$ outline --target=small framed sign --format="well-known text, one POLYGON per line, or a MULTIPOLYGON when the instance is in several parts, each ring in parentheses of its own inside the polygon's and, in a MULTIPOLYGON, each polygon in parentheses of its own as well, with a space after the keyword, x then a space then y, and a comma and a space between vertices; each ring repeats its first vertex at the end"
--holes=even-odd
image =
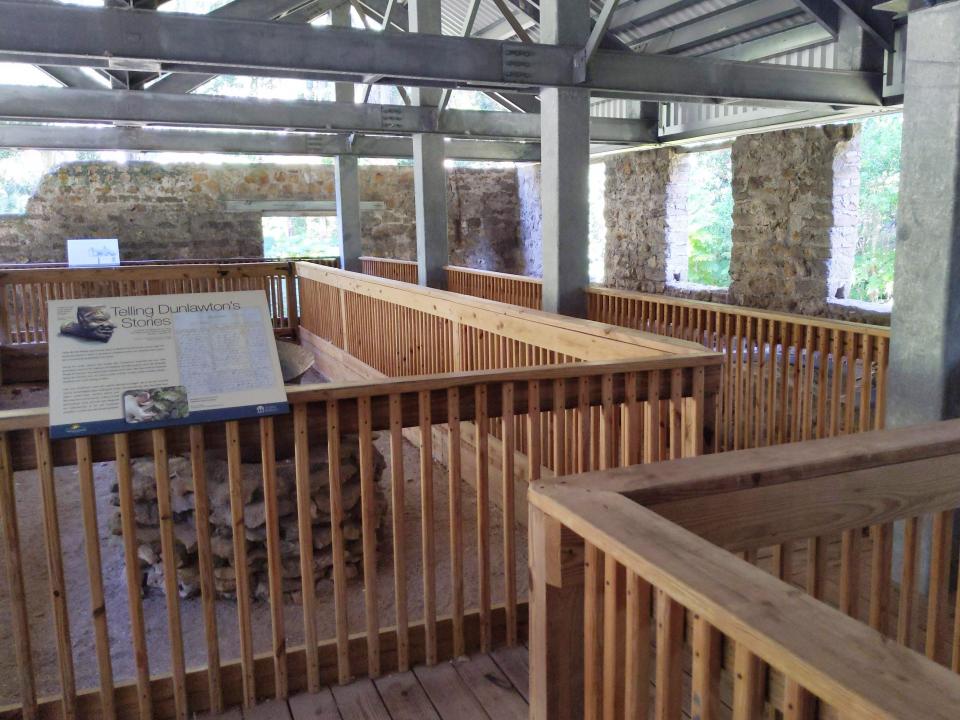
POLYGON ((108 238, 106 239, 67 239, 67 259, 69 267, 110 266, 120 266, 120 256, 117 238, 108 238))

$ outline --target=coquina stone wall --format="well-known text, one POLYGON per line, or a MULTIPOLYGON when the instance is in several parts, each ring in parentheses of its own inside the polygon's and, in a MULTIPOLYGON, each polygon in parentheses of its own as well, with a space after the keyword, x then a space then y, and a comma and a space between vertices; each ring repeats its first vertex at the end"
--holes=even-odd
POLYGON ((753 307, 882 324, 889 324, 889 313, 846 301, 853 270, 859 206, 859 149, 858 125, 798 129, 743 136, 734 141, 731 153, 734 203, 730 287, 710 288, 686 283, 689 174, 682 151, 664 148, 614 156, 606 161, 606 223, 605 282, 608 286, 753 307))
MULTIPOLYGON (((80 162, 61 165, 43 178, 24 216, 0 216, 0 262, 63 261, 67 237, 119 237, 123 259, 157 259, 262 256, 263 248, 260 213, 226 213, 227 200, 334 200, 334 175, 332 165, 238 164, 234 165, 80 162)), ((451 263, 507 272, 524 271, 516 169, 458 168, 448 171, 448 208, 451 263)), ((359 175, 361 201, 382 201, 385 208, 362 213, 364 254, 414 260, 416 252, 413 176, 411 167, 361 166, 359 175)))

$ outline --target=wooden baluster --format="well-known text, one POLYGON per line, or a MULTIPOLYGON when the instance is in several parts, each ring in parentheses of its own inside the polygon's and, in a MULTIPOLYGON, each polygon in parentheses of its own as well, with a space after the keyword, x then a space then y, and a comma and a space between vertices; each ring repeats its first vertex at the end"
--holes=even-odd
POLYGON ((855 431, 854 421, 855 417, 856 375, 856 345, 856 333, 849 331, 845 333, 845 356, 846 360, 845 395, 843 434, 849 434, 855 431))
POLYGON ((789 384, 791 364, 790 356, 791 348, 791 336, 792 324, 783 319, 780 323, 779 350, 779 365, 781 369, 779 380, 779 406, 777 410, 778 419, 777 424, 776 445, 788 441, 789 436, 788 427, 788 411, 790 392, 789 384))
POLYGON ((764 412, 764 405, 767 394, 767 383, 766 374, 768 366, 766 343, 766 332, 767 326, 763 319, 759 318, 757 324, 757 374, 755 399, 754 424, 751 430, 752 436, 752 447, 760 447, 763 443, 763 431, 765 419, 764 412))
POLYGON ((320 680, 317 644, 316 613, 316 596, 312 521, 311 514, 310 450, 309 443, 307 406, 304 402, 293 405, 295 469, 298 535, 298 547, 300 559, 301 587, 303 610, 305 654, 307 677, 307 692, 316 693, 320 691, 320 680))
POLYGON ((682 702, 682 686, 683 664, 682 660, 684 621, 685 609, 661 590, 657 589, 656 611, 657 615, 655 701, 655 720, 675 720, 680 717, 682 702))
POLYGON ((869 622, 872 627, 885 635, 889 634, 889 615, 891 588, 893 528, 891 524, 882 524, 871 527, 872 546, 871 561, 870 606, 869 622))
MULTIPOLYGON (((732 399, 731 410, 732 440, 732 449, 739 449, 743 447, 741 435, 742 431, 743 407, 742 386, 743 364, 743 315, 737 314, 735 320, 735 326, 730 357, 732 365, 731 392, 732 399)), ((675 458, 672 453, 671 459, 675 458)))
POLYGON ((885 414, 887 390, 888 355, 889 351, 889 338, 885 338, 877 337, 877 366, 876 393, 873 428, 878 430, 885 428, 885 414))
POLYGON ((283 577, 280 547, 280 534, 277 489, 275 441, 273 417, 260 418, 260 436, 267 549, 268 573, 274 672, 275 698, 280 699, 286 698, 288 693, 287 660, 286 653, 282 581, 283 577))
POLYGON ((777 419, 776 392, 778 376, 776 371, 779 366, 778 345, 779 345, 776 333, 777 324, 774 319, 769 319, 769 379, 767 389, 765 421, 766 429, 763 445, 767 446, 775 444, 777 419))
POLYGON ((826 437, 828 430, 826 415, 828 385, 827 381, 828 359, 827 343, 829 330, 821 327, 818 331, 818 356, 819 361, 817 391, 816 422, 816 430, 815 437, 819 439, 826 437))
POLYGON ((195 519, 199 576, 207 653, 207 666, 209 705, 211 712, 220 713, 223 709, 223 702, 216 606, 216 594, 209 519, 210 511, 207 483, 203 426, 191 425, 189 431, 191 468, 194 491, 195 519))
POLYGON ((44 536, 50 596, 56 634, 58 664, 62 697, 62 710, 64 718, 73 718, 77 716, 75 679, 66 588, 64 573, 53 464, 48 430, 42 428, 34 431, 34 439, 42 499, 44 536))
MULTIPOLYGON (((733 720, 754 720, 761 717, 764 703, 764 684, 763 667, 760 659, 741 643, 736 643, 734 655, 734 677, 733 720)), ((788 680, 788 685, 793 682, 788 680)))
MULTIPOLYGON (((755 405, 754 392, 754 352, 753 319, 747 316, 746 321, 745 356, 745 387, 744 391, 745 403, 743 422, 743 436, 742 447, 747 448, 753 447, 752 429, 755 405)), ((762 320, 757 322, 762 325, 762 320)))
POLYGON ((624 663, 625 689, 624 709, 626 718, 647 718, 649 711, 650 654, 651 635, 650 618, 651 589, 649 584, 632 571, 627 570, 625 580, 626 588, 625 655, 624 663))
POLYGON ((801 436, 800 430, 802 415, 803 352, 801 346, 801 335, 804 331, 804 326, 798 323, 793 325, 792 341, 791 345, 794 359, 790 366, 790 377, 792 388, 790 404, 790 426, 789 441, 794 442, 799 441, 801 436))
POLYGON ((389 398, 391 477, 390 475, 394 577, 394 590, 396 610, 398 672, 406 672, 409 668, 409 629, 407 591, 404 468, 403 457, 403 444, 402 395, 392 394, 389 398))
MULTIPOLYGON (((681 410, 684 401, 683 394, 683 371, 680 367, 670 371, 670 400, 668 404, 669 419, 668 423, 669 431, 669 459, 679 459, 682 455, 682 443, 683 439, 681 410)), ((737 420, 738 424, 741 417, 742 406, 738 405, 737 420)), ((735 436, 739 440, 739 430, 735 436)))
POLYGON ((638 400, 638 374, 632 372, 625 375, 626 411, 624 454, 623 463, 627 467, 638 464, 642 461, 643 431, 641 420, 641 406, 638 400))
POLYGON ((486 385, 480 384, 475 387, 476 459, 477 547, 478 586, 480 618, 480 643, 482 652, 489 652, 492 645, 490 571, 490 528, 489 505, 489 460, 488 441, 489 427, 486 385))
POLYGON ((176 717, 180 720, 185 720, 189 713, 187 702, 184 653, 179 604, 179 591, 176 562, 175 542, 170 494, 170 479, 166 435, 166 431, 162 429, 151 430, 153 446, 158 511, 159 518, 164 590, 166 598, 168 631, 170 644, 173 690, 176 717))
POLYGON ((584 626, 583 630, 584 644, 584 720, 600 720, 603 716, 603 651, 604 563, 603 552, 588 542, 584 542, 584 626))
POLYGON ((917 516, 904 520, 903 539, 903 555, 899 596, 897 642, 911 648, 914 628, 914 605, 916 589, 916 574, 918 543, 918 528, 919 524, 917 516))
MULTIPOLYGON (((380 675, 380 646, 377 565, 377 499, 375 494, 371 410, 371 397, 358 397, 357 406, 361 495, 364 601, 366 627, 367 661, 369 677, 375 678, 380 675)), ((424 496, 424 526, 428 523, 431 530, 429 549, 429 566, 426 544, 424 551, 424 568, 425 612, 429 629, 431 619, 430 612, 434 599, 431 595, 433 570, 432 543, 432 477, 420 488, 424 496), (430 503, 426 503, 428 491, 430 503)), ((430 429, 421 440, 423 445, 427 445, 428 458, 427 467, 432 466, 432 453, 429 443, 430 429)))
POLYGON ((720 716, 720 707, 719 686, 722 656, 721 635, 710 623, 698 614, 693 615, 691 716, 700 720, 718 720, 720 716))
POLYGON ((862 378, 860 391, 859 430, 864 432, 872 429, 871 418, 872 374, 873 357, 872 352, 872 336, 864 332, 862 339, 861 352, 862 378))
POLYGON ((331 533, 333 560, 335 629, 337 652, 338 684, 347 684, 351 678, 351 671, 349 651, 349 630, 347 606, 347 586, 343 524, 342 484, 340 458, 341 439, 340 434, 339 408, 336 400, 329 400, 326 405, 329 491, 330 495, 331 533))
POLYGON ((927 611, 925 652, 928 658, 940 662, 944 656, 938 644, 942 638, 942 633, 946 627, 947 602, 949 586, 950 560, 952 542, 953 510, 936 513, 933 518, 932 543, 930 557, 930 576, 927 611))
POLYGON ((583 376, 578 379, 578 405, 577 409, 578 427, 577 450, 577 462, 576 469, 580 472, 586 472, 592 469, 591 464, 591 429, 590 376, 583 376))
POLYGON ((461 488, 462 474, 461 461, 460 394, 458 386, 447 389, 448 427, 448 475, 449 529, 452 606, 453 650, 454 657, 461 657, 465 652, 464 621, 464 609, 465 605, 463 575, 464 559, 462 497, 461 488))
POLYGON ((238 620, 243 700, 243 707, 252 708, 256 702, 249 580, 246 549, 246 541, 244 517, 244 497, 243 493, 239 425, 238 421, 227 421, 226 426, 227 458, 228 464, 228 483, 230 502, 238 620))
POLYGON ((529 447, 528 457, 529 479, 531 483, 541 480, 542 452, 542 428, 540 406, 540 381, 531 379, 528 384, 528 425, 529 447))
POLYGON ((861 547, 861 533, 859 527, 843 531, 841 538, 840 569, 839 610, 857 619, 859 615, 860 581, 861 547))
POLYGON ((511 647, 517 643, 517 589, 516 585, 517 567, 515 536, 516 527, 515 504, 515 459, 514 386, 512 382, 504 382, 502 391, 503 442, 502 447, 502 480, 504 591, 506 614, 506 644, 511 647))
POLYGON ((660 416, 660 404, 661 374, 659 370, 649 371, 647 380, 648 396, 645 408, 645 417, 644 422, 645 436, 644 455, 643 459, 644 463, 658 462, 660 458, 660 439, 662 432, 660 416))
POLYGON ((561 378, 553 381, 553 411, 552 415, 553 421, 553 449, 554 471, 557 477, 568 473, 565 464, 565 456, 567 447, 565 427, 565 403, 566 399, 565 380, 561 378))
POLYGON ((802 404, 800 409, 801 417, 801 427, 800 440, 810 439, 813 435, 813 424, 812 420, 813 404, 814 351, 814 334, 815 330, 813 324, 806 324, 805 335, 803 366, 802 404))
POLYGON ((600 468, 604 470, 615 467, 615 443, 617 434, 615 428, 615 415, 617 408, 613 402, 613 374, 604 374, 601 379, 602 423, 601 421, 599 442, 600 448, 600 468))
POLYGON ((817 702, 815 697, 804 688, 794 681, 787 680, 784 689, 784 720, 814 720, 817 716, 816 710, 817 702))
POLYGON ((626 604, 625 569, 612 555, 606 554, 604 560, 603 624, 602 692, 603 696, 603 720, 616 720, 623 717, 625 696, 625 645, 624 641, 626 604))
POLYGON ((127 434, 116 434, 114 437, 119 501, 124 552, 124 566, 132 640, 137 678, 137 700, 140 720, 148 720, 153 717, 148 653, 141 595, 142 579, 138 554, 138 545, 130 463, 129 440, 127 434))

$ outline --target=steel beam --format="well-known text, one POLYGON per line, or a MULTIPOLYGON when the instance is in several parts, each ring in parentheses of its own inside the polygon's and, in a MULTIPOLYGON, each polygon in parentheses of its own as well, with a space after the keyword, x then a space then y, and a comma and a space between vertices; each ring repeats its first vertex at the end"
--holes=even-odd
MULTIPOLYGON (((341 28, 319 28, 278 23, 242 21, 199 16, 32 4, 0 0, 0 57, 37 64, 84 64, 106 68, 124 62, 148 65, 156 63, 168 71, 314 77, 320 74, 367 74, 401 78, 413 85, 472 86, 484 89, 507 88, 576 87, 574 62, 579 47, 515 43, 412 33, 379 33, 341 28)), ((874 73, 841 72, 614 52, 598 52, 590 68, 584 88, 601 95, 608 93, 645 96, 680 96, 693 99, 714 98, 838 105, 880 105, 880 76, 874 73)))
MULTIPOLYGON (((536 114, 516 114, 501 112, 446 110, 440 115, 435 108, 388 105, 298 101, 262 101, 195 95, 168 95, 116 90, 79 90, 18 86, 0 86, 0 119, 24 121, 114 123, 177 126, 284 130, 288 129, 321 132, 356 132, 397 135, 417 132, 479 138, 539 139, 540 135, 540 116, 536 114)), ((656 143, 655 126, 649 120, 594 118, 591 125, 591 140, 627 144, 656 143)))
POLYGON ((745 62, 757 60, 828 42, 834 38, 830 33, 818 24, 812 23, 746 42, 707 54, 711 58, 745 62))
MULTIPOLYGON (((336 156, 350 154, 360 157, 412 158, 412 140, 407 137, 354 136, 351 142, 346 136, 305 133, 215 132, 199 130, 126 127, 99 127, 83 125, 25 124, 0 125, 0 147, 19 148, 84 150, 119 150, 153 152, 183 152, 268 155, 336 156)), ((444 143, 445 155, 451 159, 492 161, 535 162, 540 160, 539 144, 531 143, 450 139, 444 143)))
POLYGON ((797 0, 798 5, 811 15, 818 25, 830 34, 833 38, 837 37, 839 30, 839 9, 836 3, 832 0, 797 0))
MULTIPOLYGON (((584 290, 589 284, 589 128, 590 96, 586 90, 567 88, 544 88, 541 97, 542 110, 541 173, 543 310, 579 317, 586 317, 586 295, 584 290)), ((546 42, 585 47, 590 33, 589 5, 578 0, 546 0, 541 7, 541 37, 546 42)))
POLYGON ((335 158, 335 188, 341 268, 355 272, 361 272, 362 239, 360 215, 358 160, 355 155, 341 154, 335 158))

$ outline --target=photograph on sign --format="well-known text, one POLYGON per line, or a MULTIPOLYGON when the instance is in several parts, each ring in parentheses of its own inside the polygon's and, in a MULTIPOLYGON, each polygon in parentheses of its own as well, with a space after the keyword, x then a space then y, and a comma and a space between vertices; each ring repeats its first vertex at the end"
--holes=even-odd
POLYGON ((278 354, 265 294, 260 291, 233 292, 48 301, 48 319, 51 330, 49 348, 51 437, 58 438, 273 415, 288 412, 278 354))
POLYGON ((67 259, 69 267, 110 266, 120 266, 120 256, 117 238, 108 239, 67 239, 67 259))

